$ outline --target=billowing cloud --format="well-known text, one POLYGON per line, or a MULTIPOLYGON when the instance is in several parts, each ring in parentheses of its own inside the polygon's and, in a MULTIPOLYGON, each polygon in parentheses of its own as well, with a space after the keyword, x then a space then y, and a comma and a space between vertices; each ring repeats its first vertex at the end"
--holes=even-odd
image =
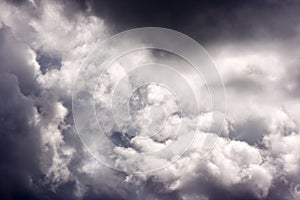
MULTIPOLYGON (((128 4, 102 1, 33 1, 4 1, 0 3, 0 139, 1 143, 0 186, 2 199, 211 199, 300 199, 300 145, 299 60, 300 25, 297 19, 299 8, 298 1, 266 1, 260 5, 257 1, 243 4, 229 1, 228 5, 221 3, 192 3, 188 5, 181 2, 146 2, 154 11, 149 13, 150 8, 137 2, 128 4), (179 111, 179 106, 170 92, 154 84, 150 84, 136 91, 131 100, 132 117, 137 124, 138 135, 132 134, 130 127, 115 127, 108 115, 112 82, 122 78, 126 71, 121 71, 123 67, 154 61, 161 61, 183 69, 186 65, 170 55, 164 57, 158 53, 149 51, 137 52, 115 63, 102 77, 95 97, 99 107, 99 118, 116 146, 108 152, 118 152, 117 164, 119 168, 143 170, 145 167, 158 166, 168 161, 168 156, 162 157, 153 156, 137 161, 131 158, 132 153, 145 153, 165 147, 174 140, 179 140, 188 136, 193 128, 197 127, 199 131, 191 147, 173 164, 158 171, 132 174, 111 169, 94 159, 86 150, 77 134, 72 115, 72 88, 81 63, 92 49, 101 41, 108 37, 112 31, 147 25, 161 25, 188 33, 204 43, 214 60, 225 85, 227 97, 227 111, 222 136, 208 131, 208 126, 212 113, 208 110, 208 99, 203 92, 202 113, 197 116, 182 116, 179 111), (218 138, 215 148, 203 158, 203 149, 199 148, 206 136, 218 138), (158 106, 165 106, 168 119, 161 129, 160 123, 164 117, 158 106), (137 137, 147 135, 150 130, 163 130, 153 137, 142 140, 137 137), (188 122, 182 128, 184 134, 179 136, 175 134, 181 119, 188 122), (122 15, 123 11, 132 11, 122 15), (227 7, 232 13, 227 12, 227 7)), ((123 99, 122 91, 132 87, 129 77, 116 98, 123 99)), ((192 79, 194 75, 187 71, 186 75, 192 79)), ((153 72, 147 76, 161 76, 153 72)), ((109 50, 103 49, 108 54, 109 50)))

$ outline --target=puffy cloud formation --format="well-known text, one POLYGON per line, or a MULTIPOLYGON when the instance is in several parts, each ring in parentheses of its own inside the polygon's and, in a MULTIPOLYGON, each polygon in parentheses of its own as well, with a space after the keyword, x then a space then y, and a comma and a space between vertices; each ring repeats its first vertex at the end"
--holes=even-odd
MULTIPOLYGON (((156 85, 149 85, 132 95, 133 116, 142 135, 147 135, 148 128, 158 130, 163 114, 149 107, 165 104, 169 116, 160 133, 152 138, 141 140, 135 135, 128 136, 123 130, 119 130, 111 124, 104 108, 110 105, 109 98, 111 83, 124 75, 123 66, 140 64, 144 62, 161 60, 167 58, 164 62, 181 67, 185 65, 171 56, 160 58, 158 54, 151 52, 138 52, 118 62, 104 74, 96 97, 101 113, 98 117, 108 130, 112 130, 109 136, 117 147, 109 150, 122 154, 118 161, 118 167, 142 169, 146 166, 155 166, 166 162, 166 158, 154 156, 136 163, 130 159, 131 152, 140 153, 163 148, 178 137, 174 132, 180 120, 186 118, 190 121, 184 130, 183 139, 195 125, 199 130, 191 147, 173 164, 158 171, 132 174, 113 170, 101 164, 90 155, 83 146, 77 134, 72 115, 72 88, 81 63, 90 51, 101 41, 110 35, 112 30, 121 23, 127 24, 133 17, 130 15, 121 20, 118 13, 114 13, 109 3, 103 2, 83 1, 73 4, 69 1, 4 1, 0 2, 0 122, 0 153, 1 157, 0 172, 1 199, 202 199, 216 200, 221 199, 300 199, 300 193, 300 112, 299 89, 300 83, 299 62, 300 23, 287 24, 290 18, 296 17, 297 5, 289 0, 283 8, 290 13, 286 17, 283 11, 275 15, 281 22, 270 21, 272 16, 263 5, 264 12, 259 12, 259 16, 266 16, 259 25, 268 24, 265 28, 251 26, 258 21, 256 16, 246 19, 253 37, 249 37, 239 28, 241 22, 237 21, 238 38, 213 42, 209 38, 206 46, 215 62, 226 87, 227 101, 227 111, 222 136, 206 131, 212 113, 204 108, 200 115, 188 118, 180 115, 178 105, 169 92, 156 85), (206 136, 217 137, 217 142, 211 152, 204 157, 201 147, 203 140, 206 136), (273 27, 276 31, 269 38, 265 36, 273 27), (278 31, 278 26, 284 23, 285 31, 278 31), (113 13, 105 15, 105 9, 113 13), (102 3, 103 9, 97 10, 102 3), (195 123, 198 118, 201 124, 195 123)), ((229 15, 220 23, 225 36, 230 32, 227 28, 229 15)), ((205 39, 209 34, 202 30, 198 30, 200 40, 205 39)), ((274 0, 272 9, 277 10, 282 4, 274 0)), ((194 22, 207 24, 203 17, 199 16, 194 22)), ((245 8, 247 17, 253 10, 251 6, 245 8)), ((203 108, 208 105, 206 96, 203 98, 203 108)), ((196 27, 192 35, 198 35, 196 27)), ((159 76, 154 72, 148 76, 159 76)), ((193 8, 193 14, 186 16, 196 16, 193 8)), ((222 8, 216 17, 222 14, 222 8)), ((211 24, 208 29, 213 32, 211 24)))

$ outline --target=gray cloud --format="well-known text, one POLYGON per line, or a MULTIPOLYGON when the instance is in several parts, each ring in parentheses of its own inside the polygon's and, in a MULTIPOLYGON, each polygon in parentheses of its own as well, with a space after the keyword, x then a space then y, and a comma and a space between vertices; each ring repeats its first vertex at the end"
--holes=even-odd
MULTIPOLYGON (((298 93, 299 85, 298 61, 299 25, 297 18, 300 4, 296 1, 255 1, 248 3, 237 1, 230 1, 226 3, 215 1, 185 4, 179 1, 171 2, 146 2, 142 5, 135 0, 127 4, 113 1, 63 1, 6 1, 0 3, 0 20, 2 24, 0 30, 0 154, 1 158, 0 171, 1 198, 6 199, 209 199, 299 199, 300 173, 299 97, 298 93), (90 156, 83 147, 76 133, 72 117, 71 100, 73 83, 81 62, 96 44, 107 37, 108 33, 138 26, 163 26, 182 31, 205 43, 213 58, 226 86, 228 110, 223 134, 212 152, 203 159, 199 147, 202 138, 215 133, 207 133, 205 127, 211 113, 203 113, 199 117, 204 123, 198 126, 201 131, 194 145, 174 164, 160 171, 146 174, 129 174, 112 170, 99 163, 90 156)), ((139 143, 132 137, 124 137, 125 133, 116 131, 112 136, 113 140, 123 146, 119 151, 125 154, 129 151, 129 147, 136 148, 141 146, 149 149, 154 148, 163 137, 146 143, 139 143)), ((118 64, 124 65, 146 60, 157 60, 158 55, 138 54, 118 64)), ((141 167, 142 163, 132 163, 125 157, 119 161, 123 167, 141 167)), ((177 64, 177 60, 170 56, 166 62, 177 64)), ((147 163, 159 162, 161 159, 154 158, 147 163)), ((106 102, 105 96, 101 96, 101 101, 106 102)), ((110 73, 106 81, 113 79, 110 73)), ((186 127, 187 134, 190 127, 186 127)))
POLYGON ((92 0, 78 0, 73 3, 73 7, 81 10, 88 11, 98 16, 103 19, 110 25, 111 29, 118 32, 127 29, 146 26, 154 26, 170 28, 183 32, 195 38, 205 45, 209 42, 238 40, 242 41, 260 38, 273 40, 284 39, 295 36, 298 32, 296 26, 299 25, 298 15, 300 7, 299 1, 291 0, 268 0, 264 1, 254 0, 248 2, 237 0, 222 1, 218 0, 203 0, 201 1, 193 0, 186 2, 179 0, 167 0, 162 2, 157 0, 147 0, 142 2, 137 0, 130 0, 125 3, 113 0, 102 0, 98 1, 92 0))

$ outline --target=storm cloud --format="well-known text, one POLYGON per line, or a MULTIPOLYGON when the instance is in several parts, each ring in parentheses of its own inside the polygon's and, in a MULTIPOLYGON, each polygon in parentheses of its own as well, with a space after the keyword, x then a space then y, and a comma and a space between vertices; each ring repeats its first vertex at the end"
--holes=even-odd
MULTIPOLYGON (((300 19, 300 2, 295 0, 237 1, 143 1, 117 1, 69 0, 61 1, 29 0, 0 1, 0 178, 0 191, 1 199, 196 199, 204 200, 233 199, 300 199, 300 101, 299 97, 300 79, 300 19), (190 119, 191 126, 184 127, 187 135, 197 119, 201 119, 202 124, 197 125, 200 132, 192 146, 172 165, 155 172, 133 174, 111 169, 95 160, 84 147, 76 131, 72 110, 72 92, 75 80, 81 64, 91 50, 108 37, 123 30, 147 26, 155 26, 169 28, 185 33, 202 44, 213 59, 225 85, 227 109, 222 136, 207 131, 206 124, 212 113, 204 109, 202 114, 190 119), (219 137, 213 151, 203 158, 200 146, 202 139, 207 136, 219 137)), ((114 150, 125 156, 119 161, 120 167, 143 169, 143 163, 133 163, 126 155, 134 151, 145 151, 164 147, 167 140, 173 139, 174 128, 180 115, 175 111, 163 132, 154 139, 146 140, 142 143, 133 136, 114 128, 110 135, 111 139, 118 147, 114 150)), ((124 72, 119 68, 150 61, 163 60, 167 63, 184 67, 185 65, 169 55, 161 58, 154 52, 138 52, 121 61, 101 79, 102 92, 98 96, 102 111, 106 113, 105 107, 109 102, 106 95, 110 92, 111 82, 124 72)), ((160 98, 166 98, 164 93, 154 86, 149 86, 152 96, 143 100, 160 102, 160 98)), ((144 161, 150 165, 165 161, 155 157, 144 161)), ((146 107, 136 117, 146 123, 146 107)), ((106 115, 98 116, 111 129, 111 125, 106 115)), ((154 72, 148 76, 160 76, 154 72)), ((170 108, 175 107, 170 100, 170 108)), ((206 105, 205 97, 202 105, 206 105)))

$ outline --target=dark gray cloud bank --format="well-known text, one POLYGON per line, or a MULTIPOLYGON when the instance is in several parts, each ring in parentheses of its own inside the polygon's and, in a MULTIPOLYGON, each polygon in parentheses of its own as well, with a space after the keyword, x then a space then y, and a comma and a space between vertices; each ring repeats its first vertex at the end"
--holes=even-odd
MULTIPOLYGON (((113 1, 75 0, 55 1, 31 0, 25 1, 7 0, 0 3, 0 199, 199 199, 203 200, 234 199, 262 199, 283 200, 300 199, 300 73, 300 1, 294 0, 238 1, 147 1, 113 1), (200 160, 198 146, 193 147, 173 165, 160 171, 144 174, 128 174, 110 169, 97 162, 84 150, 75 130, 71 107, 73 83, 81 62, 96 44, 116 32, 142 26, 158 26, 170 28, 186 33, 204 45, 214 60, 226 87, 227 97, 227 116, 223 134, 213 150, 206 158, 200 160)), ((124 138, 123 133, 114 132, 113 138, 125 147, 135 143, 129 138, 124 138)), ((128 59, 154 59, 155 55, 144 53, 128 59)))

